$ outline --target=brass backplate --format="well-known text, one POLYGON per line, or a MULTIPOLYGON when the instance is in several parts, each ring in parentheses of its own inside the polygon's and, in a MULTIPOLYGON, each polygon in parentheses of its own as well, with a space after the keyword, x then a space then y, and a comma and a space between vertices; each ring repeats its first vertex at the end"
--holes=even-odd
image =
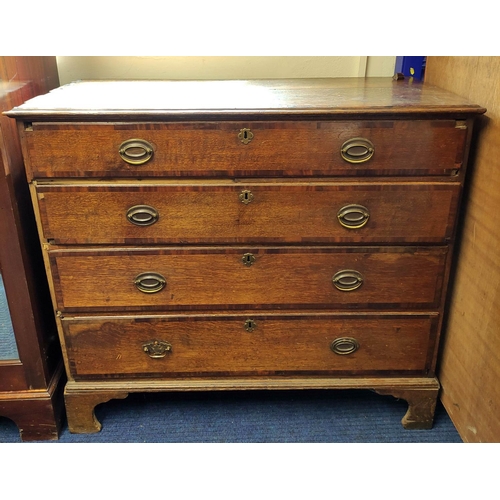
POLYGON ((162 358, 166 356, 166 354, 172 351, 172 345, 166 341, 153 340, 143 344, 143 348, 144 352, 148 354, 151 358, 156 359, 162 358))

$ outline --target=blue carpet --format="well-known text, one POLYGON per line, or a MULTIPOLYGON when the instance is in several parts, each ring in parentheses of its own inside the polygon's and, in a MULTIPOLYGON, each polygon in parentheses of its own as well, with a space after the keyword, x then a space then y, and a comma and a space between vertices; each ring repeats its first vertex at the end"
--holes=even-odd
MULTIPOLYGON (((366 390, 339 390, 335 391, 267 391, 204 393, 136 393, 123 400, 114 400, 96 407, 96 416, 103 425, 101 432, 94 434, 71 434, 64 425, 58 442, 65 443, 462 443, 461 439, 442 405, 438 403, 433 430, 405 430, 400 422, 407 409, 407 402, 388 396, 381 396, 366 390)), ((17 427, 8 419, 0 417, 0 442, 20 442, 17 427)))

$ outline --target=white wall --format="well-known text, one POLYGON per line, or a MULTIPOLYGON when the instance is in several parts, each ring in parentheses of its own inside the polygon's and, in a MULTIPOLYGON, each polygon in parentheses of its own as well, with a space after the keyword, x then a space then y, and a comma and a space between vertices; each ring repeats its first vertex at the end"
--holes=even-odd
POLYGON ((125 56, 59 56, 57 59, 59 71, 60 83, 64 84, 77 80, 116 79, 235 79, 292 78, 390 76, 394 75, 395 56, 358 57, 354 56, 314 56, 310 57, 294 56, 249 57, 227 56, 191 56, 187 57, 173 56, 160 57, 156 56, 133 57, 125 56))

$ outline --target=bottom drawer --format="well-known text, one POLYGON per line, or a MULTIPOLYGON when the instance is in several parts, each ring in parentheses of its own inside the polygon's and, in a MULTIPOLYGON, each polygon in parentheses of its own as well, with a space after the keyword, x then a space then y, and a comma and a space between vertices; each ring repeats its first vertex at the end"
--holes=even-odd
POLYGON ((380 373, 424 374, 430 366, 437 325, 438 314, 365 314, 297 313, 288 315, 278 314, 245 315, 241 314, 116 317, 75 317, 62 319, 67 355, 71 374, 75 380, 108 377, 153 377, 198 376, 315 375, 354 375, 380 373))

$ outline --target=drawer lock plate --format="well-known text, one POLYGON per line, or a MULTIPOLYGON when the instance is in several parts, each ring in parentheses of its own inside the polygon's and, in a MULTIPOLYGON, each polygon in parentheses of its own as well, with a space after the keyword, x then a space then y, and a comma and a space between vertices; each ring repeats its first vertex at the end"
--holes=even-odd
POLYGON ((238 139, 244 144, 246 144, 250 143, 254 136, 254 135, 251 130, 247 128, 242 128, 244 129, 241 129, 238 135, 238 139))
POLYGON ((250 203, 251 203, 254 198, 254 197, 253 193, 249 190, 243 190, 239 195, 239 199, 242 203, 246 205, 250 203))
POLYGON ((245 253, 242 257, 242 261, 245 266, 252 266, 255 261, 256 261, 256 257, 251 253, 245 253))
POLYGON ((252 319, 247 319, 244 324, 244 327, 247 332, 254 332, 257 327, 257 326, 256 322, 252 319))

